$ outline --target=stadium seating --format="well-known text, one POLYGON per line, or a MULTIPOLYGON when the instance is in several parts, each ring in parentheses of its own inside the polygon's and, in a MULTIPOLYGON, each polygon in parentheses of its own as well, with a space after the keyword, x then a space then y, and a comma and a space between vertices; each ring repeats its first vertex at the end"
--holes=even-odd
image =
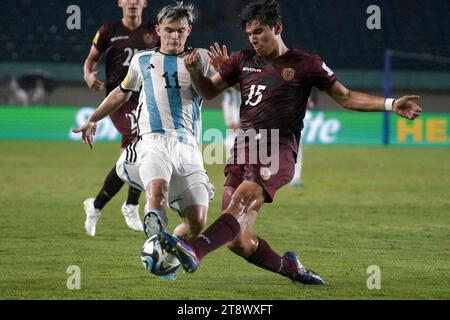
MULTIPOLYGON (((432 54, 442 56, 450 56, 450 41, 449 7, 446 1, 421 0, 401 1, 376 1, 382 11, 382 30, 367 30, 366 23, 368 16, 365 9, 374 2, 370 0, 352 1, 308 1, 280 0, 283 9, 286 26, 285 39, 289 45, 319 54, 334 68, 381 69, 383 65, 383 52, 386 47, 394 50, 432 54)), ((0 41, 4 48, 0 52, 0 61, 5 62, 25 61, 30 62, 53 62, 82 63, 89 49, 92 38, 99 26, 104 23, 119 18, 122 12, 116 7, 116 1, 26 0, 3 0, 0 15, 0 41), (81 30, 68 30, 66 26, 67 13, 65 8, 76 2, 81 8, 81 30)), ((227 43, 232 51, 247 45, 245 34, 238 30, 237 10, 249 1, 241 0, 224 1, 220 0, 192 0, 198 9, 199 19, 190 40, 192 46, 207 47, 214 41, 227 43)), ((430 62, 414 62, 400 60, 395 62, 398 69, 433 70, 441 70, 444 66, 430 62)), ((146 16, 152 18, 156 10, 171 1, 150 1, 146 16)))

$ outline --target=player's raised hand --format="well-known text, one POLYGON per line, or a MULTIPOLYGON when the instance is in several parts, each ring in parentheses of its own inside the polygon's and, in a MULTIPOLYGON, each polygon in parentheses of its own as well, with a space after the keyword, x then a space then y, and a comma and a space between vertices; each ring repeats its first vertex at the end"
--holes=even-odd
POLYGON ((200 58, 199 54, 197 52, 193 52, 189 54, 184 58, 184 62, 187 70, 190 74, 195 73, 198 69, 198 62, 200 58))
POLYGON ((84 78, 86 83, 89 88, 98 91, 102 90, 105 88, 105 84, 99 80, 98 79, 98 72, 100 71, 95 71, 88 73, 84 78))
POLYGON ((82 135, 81 139, 83 143, 84 144, 88 144, 91 149, 95 148, 94 147, 94 137, 96 132, 97 126, 98 125, 94 122, 89 121, 85 123, 80 127, 80 128, 72 130, 73 133, 82 133, 82 135))
POLYGON ((422 110, 420 106, 413 101, 413 100, 417 100, 421 97, 413 95, 409 95, 395 100, 393 107, 393 111, 400 116, 404 118, 406 118, 410 120, 413 120, 420 116, 422 112, 422 110))
POLYGON ((227 53, 227 48, 224 44, 221 49, 221 47, 217 42, 213 44, 215 45, 214 46, 210 46, 210 50, 208 53, 211 63, 216 71, 218 72, 221 66, 225 61, 229 59, 228 52, 227 53))

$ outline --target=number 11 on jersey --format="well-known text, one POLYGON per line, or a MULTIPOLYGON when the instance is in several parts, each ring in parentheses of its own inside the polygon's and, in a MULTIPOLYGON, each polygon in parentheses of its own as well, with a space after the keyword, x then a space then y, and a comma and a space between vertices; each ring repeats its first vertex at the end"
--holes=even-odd
POLYGON ((173 76, 175 82, 175 86, 172 86, 170 81, 170 77, 168 72, 165 72, 163 75, 166 81, 166 89, 181 89, 181 87, 179 83, 178 74, 178 72, 174 72, 172 75, 172 78, 173 76))

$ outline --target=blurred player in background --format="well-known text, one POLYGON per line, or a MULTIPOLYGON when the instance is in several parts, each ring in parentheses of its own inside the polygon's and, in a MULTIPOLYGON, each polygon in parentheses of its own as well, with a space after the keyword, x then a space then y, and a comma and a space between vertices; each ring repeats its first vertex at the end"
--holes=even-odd
MULTIPOLYGON (((103 25, 96 34, 88 56, 84 65, 84 80, 89 88, 97 91, 106 89, 107 95, 117 88, 126 75, 132 59, 138 51, 153 48, 159 45, 159 41, 155 31, 155 25, 142 19, 142 12, 147 6, 147 0, 118 0, 118 5, 122 10, 124 16, 121 20, 103 25), (105 54, 106 85, 98 79, 98 70, 95 70, 97 62, 101 59, 105 54)), ((101 211, 104 207, 120 190, 125 183, 117 176, 115 165, 108 174, 101 189, 95 198, 90 198, 84 201, 84 207, 86 215, 85 228, 89 236, 95 236, 97 222, 101 215, 101 211)), ((136 138, 137 119, 138 93, 134 93, 124 106, 110 115, 112 121, 122 136, 121 149, 125 150, 136 138)), ((121 209, 128 227, 136 231, 143 231, 143 226, 139 214, 139 201, 140 191, 130 186, 127 199, 121 209)))
POLYGON ((121 84, 110 93, 86 123, 73 132, 82 132, 82 139, 92 147, 97 122, 121 107, 125 107, 134 92, 141 90, 138 112, 138 140, 125 149, 117 164, 117 172, 124 181, 146 192, 147 204, 145 209, 144 230, 148 238, 167 228, 168 221, 165 211, 166 204, 177 211, 182 218, 182 223, 175 228, 174 232, 177 236, 190 240, 195 239, 205 227, 209 202, 213 195, 213 190, 203 165, 203 158, 197 142, 200 134, 202 100, 195 90, 183 60, 186 56, 195 51, 199 58, 198 64, 203 76, 213 76, 215 72, 205 49, 193 49, 186 46, 187 39, 191 32, 194 19, 193 6, 179 2, 162 8, 158 15, 157 31, 162 47, 137 53, 133 58, 127 75, 121 84))
MULTIPOLYGON (((275 0, 258 0, 250 3, 241 11, 241 25, 245 30, 253 49, 243 50, 233 53, 228 60, 223 63, 218 74, 210 78, 205 77, 198 67, 199 56, 194 53, 185 58, 185 63, 194 84, 204 98, 212 99, 228 88, 239 83, 243 102, 241 110, 241 129, 249 131, 258 131, 264 129, 274 129, 279 131, 278 153, 270 159, 279 164, 277 172, 271 172, 258 153, 257 164, 248 162, 241 164, 235 161, 225 167, 226 179, 223 197, 223 209, 221 217, 214 222, 195 240, 187 242, 164 231, 159 234, 159 238, 164 248, 178 257, 184 269, 188 272, 194 272, 205 255, 225 244, 232 251, 258 267, 277 273, 294 281, 306 284, 324 285, 323 279, 313 271, 305 268, 301 263, 296 253, 287 251, 282 257, 275 252, 265 240, 252 234, 257 216, 262 205, 273 201, 277 190, 291 181, 294 173, 298 146, 309 96, 313 86, 325 91, 337 102, 346 109, 364 112, 379 112, 392 111, 402 117, 412 120, 419 116, 422 110, 414 101, 418 96, 406 96, 396 100, 359 93, 348 89, 338 81, 336 76, 320 57, 295 49, 288 48, 282 38, 283 25, 279 5, 275 0)), ((258 148, 267 150, 272 138, 268 136, 266 141, 260 141, 258 148)), ((251 151, 250 143, 246 142, 243 149, 238 150, 249 157, 251 151)), ((258 141, 260 133, 253 137, 258 141)), ((235 142, 235 151, 240 146, 235 142)))
POLYGON ((237 136, 237 130, 240 126, 240 115, 241 97, 240 92, 234 88, 230 88, 223 93, 222 107, 224 115, 224 119, 227 129, 225 144, 227 159, 231 156, 232 147, 237 136))
MULTIPOLYGON (((303 162, 303 150, 304 152, 303 143, 304 145, 303 139, 304 135, 301 135, 300 141, 297 158, 297 163, 296 163, 294 176, 291 182, 291 185, 298 188, 303 186, 302 176, 303 162)), ((306 108, 307 108, 305 115, 304 121, 304 125, 306 128, 308 120, 312 117, 311 110, 315 107, 315 103, 314 100, 310 97, 307 104, 306 108)))

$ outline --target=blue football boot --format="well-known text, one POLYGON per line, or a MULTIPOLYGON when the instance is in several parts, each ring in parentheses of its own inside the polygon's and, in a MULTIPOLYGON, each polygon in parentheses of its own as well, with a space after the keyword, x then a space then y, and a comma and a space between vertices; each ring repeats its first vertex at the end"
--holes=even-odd
POLYGON ((319 275, 313 271, 305 268, 301 263, 296 253, 292 252, 287 252, 282 256, 289 260, 296 269, 297 273, 296 278, 292 279, 293 283, 298 282, 309 285, 316 285, 323 286, 325 283, 323 279, 319 275))
POLYGON ((164 250, 176 256, 180 262, 183 268, 186 272, 191 273, 195 272, 198 268, 200 263, 193 249, 182 239, 172 235, 167 232, 163 230, 158 234, 158 238, 164 250))

